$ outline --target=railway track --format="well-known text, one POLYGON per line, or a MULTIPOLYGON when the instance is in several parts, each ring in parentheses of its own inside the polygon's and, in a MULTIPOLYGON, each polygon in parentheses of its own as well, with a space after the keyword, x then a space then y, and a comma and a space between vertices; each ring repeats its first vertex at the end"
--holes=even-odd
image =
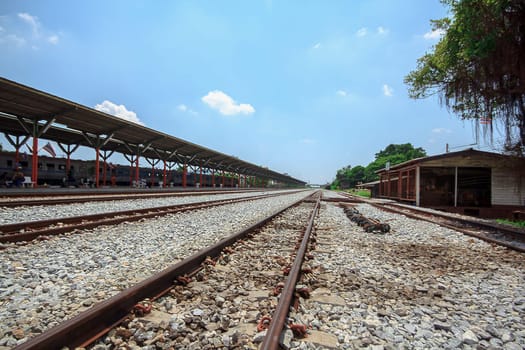
POLYGON ((0 207, 9 208, 24 206, 31 206, 54 205, 63 204, 107 201, 139 199, 172 197, 191 196, 200 196, 231 193, 249 193, 257 190, 186 190, 184 191, 173 191, 135 192, 98 192, 95 194, 91 191, 88 193, 83 192, 67 193, 47 193, 38 195, 34 193, 6 195, 4 194, 0 200, 0 207))
POLYGON ((308 250, 315 241, 312 232, 314 220, 319 209, 320 198, 318 194, 314 199, 302 199, 241 231, 199 251, 195 254, 57 326, 19 345, 14 349, 53 349, 83 347, 93 344, 104 334, 109 334, 97 342, 106 346, 123 346, 128 343, 140 346, 156 346, 184 345, 210 349, 225 346, 239 346, 252 344, 252 335, 258 332, 255 343, 262 341, 261 349, 278 349, 280 342, 290 342, 294 334, 305 335, 307 326, 286 322, 290 306, 300 298, 297 293, 306 297, 307 289, 303 286, 297 287, 301 274, 309 272, 302 262, 308 250))
MULTIPOLYGON (((274 193, 255 196, 251 196, 194 203, 137 209, 98 214, 68 217, 56 218, 45 220, 22 222, 11 224, 0 225, 0 244, 19 242, 25 242, 52 235, 56 235, 77 230, 85 230, 94 228, 103 225, 115 225, 127 221, 137 221, 170 214, 192 210, 202 209, 222 205, 273 197, 281 195, 283 193, 274 193)), ((0 246, 0 249, 5 247, 0 246)))
POLYGON ((425 210, 389 202, 381 203, 363 199, 358 199, 353 196, 348 196, 351 198, 373 206, 379 209, 409 217, 414 219, 428 221, 439 225, 485 241, 491 243, 497 244, 521 252, 525 252, 525 230, 495 223, 463 218, 433 211, 425 210))
POLYGON ((450 216, 445 214, 431 213, 425 211, 417 210, 394 204, 371 204, 374 206, 383 210, 407 216, 407 217, 430 222, 455 230, 469 236, 483 240, 487 242, 496 244, 521 252, 525 252, 525 234, 524 230, 517 229, 507 226, 500 225, 473 220, 464 219, 450 216))
MULTIPOLYGON (((0 262, 2 277, 0 281, 0 324, 5 335, 0 344, 9 348, 27 346, 46 330, 61 331, 60 339, 81 338, 91 325, 65 330, 63 322, 72 317, 77 318, 116 297, 116 293, 126 290, 137 302, 128 301, 123 307, 107 305, 108 315, 121 312, 124 320, 94 322, 99 331, 84 343, 88 349, 135 348, 174 348, 197 349, 233 348, 261 349, 271 326, 278 318, 274 314, 286 283, 283 271, 295 258, 294 248, 305 219, 311 213, 312 203, 303 203, 280 215, 266 225, 214 253, 206 250, 266 216, 306 196, 299 192, 285 199, 279 197, 186 213, 128 224, 100 227, 85 235, 53 238, 37 244, 11 248, 2 252, 0 262), (159 280, 151 286, 158 289, 149 294, 134 288, 159 271, 166 272, 165 285, 159 280), (196 268, 169 275, 168 270, 197 253, 204 253, 195 263, 196 268), (255 215, 258 219, 244 220, 255 215)), ((393 226, 389 234, 371 234, 348 219, 337 196, 325 192, 319 213, 315 218, 315 235, 310 239, 308 260, 301 270, 299 282, 311 290, 309 299, 305 295, 295 299, 301 306, 288 308, 284 337, 288 343, 292 332, 297 333, 289 344, 293 349, 333 348, 451 348, 474 347, 519 349, 524 343, 523 254, 456 233, 446 228, 402 215, 392 215, 366 204, 357 208, 366 216, 381 218, 393 226), (300 338, 306 326, 307 338, 300 338)), ((41 343, 33 348, 61 348, 63 343, 41 343)))

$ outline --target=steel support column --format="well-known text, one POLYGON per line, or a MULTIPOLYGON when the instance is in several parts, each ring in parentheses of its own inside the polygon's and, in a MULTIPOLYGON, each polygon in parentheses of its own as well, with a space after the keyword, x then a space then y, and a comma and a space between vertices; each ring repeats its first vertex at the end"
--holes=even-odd
POLYGON ((64 144, 64 145, 58 142, 57 143, 58 147, 65 153, 67 157, 66 162, 66 167, 65 172, 66 170, 66 175, 69 174, 70 169, 71 165, 71 154, 77 150, 80 145, 79 144, 75 145, 72 149, 73 144, 64 144))
POLYGON ((100 157, 102 158, 103 162, 103 170, 102 174, 103 178, 102 182, 103 186, 106 186, 107 176, 107 161, 110 156, 115 152, 113 151, 103 150, 103 152, 98 151, 99 154, 100 152, 100 157), (109 155, 108 153, 109 151, 109 155))
POLYGON ((38 187, 38 139, 48 130, 51 125, 55 120, 55 118, 52 118, 41 125, 38 119, 32 120, 30 124, 24 119, 17 116, 19 123, 26 132, 29 135, 33 138, 32 157, 32 179, 30 180, 34 182, 34 187, 38 187))
POLYGON ((4 133, 5 136, 8 141, 15 149, 15 156, 14 163, 15 165, 19 163, 19 152, 21 147, 28 141, 29 137, 30 136, 23 136, 23 137, 21 141, 20 139, 22 136, 17 135, 16 137, 16 141, 12 139, 10 135, 6 133, 4 133))
POLYGON ((182 184, 183 188, 186 188, 187 184, 187 164, 185 164, 183 165, 183 169, 182 184))
POLYGON ((130 187, 133 187, 133 174, 135 159, 136 155, 132 154, 128 156, 127 154, 123 154, 126 160, 127 160, 130 162, 129 175, 129 179, 130 187))
POLYGON ((166 168, 166 160, 163 160, 163 186, 161 187, 165 188, 166 186, 167 179, 166 168))
POLYGON ((91 146, 95 148, 96 152, 95 173, 95 184, 96 188, 99 188, 99 177, 100 179, 99 170, 99 157, 100 149, 106 145, 113 135, 114 134, 108 135, 96 135, 94 138, 85 132, 81 132, 84 136, 84 137, 91 146))

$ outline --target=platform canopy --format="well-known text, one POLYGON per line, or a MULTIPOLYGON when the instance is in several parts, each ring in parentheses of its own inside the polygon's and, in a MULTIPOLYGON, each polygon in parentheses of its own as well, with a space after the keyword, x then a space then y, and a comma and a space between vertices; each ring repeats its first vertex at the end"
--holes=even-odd
POLYGON ((49 127, 41 137, 50 140, 65 144, 77 144, 93 148, 93 140, 105 140, 100 150, 114 151, 128 155, 137 155, 151 159, 158 159, 207 168, 269 179, 288 184, 305 186, 305 182, 280 173, 207 148, 111 115, 15 82, 4 78, 0 78, 0 131, 15 136, 32 136, 28 129, 33 126, 42 127, 50 123, 49 127))

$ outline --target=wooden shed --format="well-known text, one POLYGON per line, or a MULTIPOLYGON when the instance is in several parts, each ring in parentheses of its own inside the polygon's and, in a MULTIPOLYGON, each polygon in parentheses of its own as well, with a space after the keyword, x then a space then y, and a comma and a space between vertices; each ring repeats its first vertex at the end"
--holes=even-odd
POLYGON ((380 178, 379 189, 379 197, 408 202, 419 206, 484 217, 511 217, 514 210, 525 211, 525 159, 517 157, 468 149, 467 150, 414 159, 394 166, 377 171, 380 178))

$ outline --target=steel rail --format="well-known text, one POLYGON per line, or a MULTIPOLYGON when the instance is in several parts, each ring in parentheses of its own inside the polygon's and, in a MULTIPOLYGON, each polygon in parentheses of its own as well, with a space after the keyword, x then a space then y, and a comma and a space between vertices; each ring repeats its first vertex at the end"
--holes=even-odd
POLYGON ((321 199, 319 195, 316 201, 303 236, 300 246, 298 250, 292 267, 287 278, 279 299, 278 305, 272 316, 272 320, 262 343, 260 349, 265 350, 274 350, 279 348, 279 340, 291 305, 295 290, 295 288, 301 272, 301 268, 307 248, 316 215, 317 215, 319 208, 321 199))
POLYGON ((193 203, 189 203, 170 206, 155 207, 122 211, 118 211, 106 213, 53 219, 2 225, 0 227, 0 243, 30 241, 42 236, 56 235, 77 230, 84 230, 103 225, 113 225, 118 224, 124 221, 137 221, 144 218, 150 218, 179 212, 206 208, 214 206, 267 198, 294 193, 298 191, 292 192, 278 193, 210 201, 193 203), (20 233, 21 229, 29 231, 20 233))
POLYGON ((381 206, 385 206, 397 208, 402 211, 403 210, 419 212, 423 215, 431 215, 443 218, 448 220, 455 221, 468 225, 473 226, 490 229, 497 230, 504 233, 516 235, 520 235, 525 236, 525 229, 516 228, 505 226, 498 224, 487 222, 483 222, 466 219, 467 218, 453 217, 445 214, 435 213, 431 213, 427 211, 421 210, 414 208, 408 208, 400 205, 396 203, 385 203, 381 206))
MULTIPOLYGON (((192 191, 179 191, 143 193, 132 192, 128 193, 108 193, 108 192, 93 194, 95 193, 83 194, 65 194, 63 193, 49 196, 52 197, 70 197, 68 198, 48 198, 21 200, 17 201, 13 200, 5 201, 0 201, 0 207, 11 207, 47 205, 54 205, 74 203, 95 202, 104 201, 125 200, 151 198, 175 197, 190 196, 197 196, 212 195, 228 193, 241 193, 254 192, 257 190, 243 190, 239 191, 229 190, 219 190, 209 191, 196 190, 192 191)), ((34 194, 30 197, 37 197, 39 196, 34 194)))
POLYGON ((455 225, 430 219, 426 217, 431 216, 445 219, 446 220, 459 222, 463 224, 491 231, 496 231, 495 234, 500 233, 506 235, 510 235, 517 238, 522 241, 525 240, 525 230, 491 223, 487 223, 461 218, 452 217, 449 215, 436 213, 432 213, 414 208, 409 208, 393 203, 385 203, 379 204, 344 193, 342 194, 346 197, 356 199, 357 201, 371 205, 379 209, 406 216, 415 219, 434 223, 439 225, 462 233, 466 235, 480 239, 490 243, 497 244, 516 251, 525 252, 525 248, 497 239, 489 237, 483 234, 479 234, 465 228, 455 225), (422 214, 420 215, 414 214, 406 211, 417 212, 422 214), (397 207, 403 209, 395 209, 391 207, 397 207))
POLYGON ((367 203, 379 209, 406 216, 415 219, 430 222, 462 233, 466 235, 480 239, 487 242, 497 244, 516 251, 525 252, 525 248, 518 246, 512 244, 504 241, 489 237, 485 235, 476 233, 470 230, 451 224, 430 219, 424 216, 433 216, 442 218, 453 221, 455 220, 462 223, 490 230, 502 231, 501 233, 518 237, 523 241, 525 237, 521 230, 513 230, 509 228, 503 228, 499 226, 477 222, 459 218, 457 220, 446 215, 442 215, 420 211, 419 211, 423 216, 406 212, 405 210, 411 210, 407 208, 397 209, 374 203, 367 203))
POLYGON ((95 305, 91 308, 14 348, 16 350, 30 350, 70 348, 85 347, 117 325, 127 317, 137 303, 146 299, 156 299, 172 289, 177 277, 187 275, 200 268, 204 261, 209 257, 214 258, 218 257, 224 248, 245 237, 253 231, 260 228, 277 216, 290 208, 299 204, 307 198, 303 198, 282 209, 276 211, 264 219, 235 234, 223 239, 210 247, 204 248, 187 258, 143 281, 134 286, 127 289, 104 301, 95 305))

